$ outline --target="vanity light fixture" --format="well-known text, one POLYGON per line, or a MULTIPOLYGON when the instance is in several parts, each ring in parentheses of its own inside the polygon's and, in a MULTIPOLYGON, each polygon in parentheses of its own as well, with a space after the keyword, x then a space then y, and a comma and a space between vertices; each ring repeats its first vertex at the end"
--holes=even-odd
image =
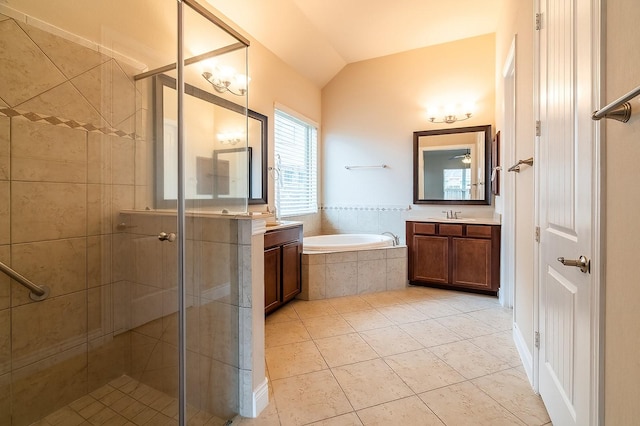
POLYGON ((221 133, 217 134, 218 141, 224 145, 236 145, 244 140, 244 134, 240 132, 230 132, 228 133, 221 133))
POLYGON ((444 113, 441 120, 436 117, 440 116, 442 108, 429 108, 428 113, 428 118, 430 122, 435 123, 443 123, 450 124, 454 123, 458 121, 463 121, 468 119, 472 117, 473 104, 464 104, 464 113, 460 117, 460 109, 455 105, 447 105, 444 109, 444 113))
POLYGON ((236 73, 235 68, 228 66, 216 66, 210 71, 204 71, 202 75, 212 86, 219 93, 229 92, 237 96, 243 96, 246 94, 248 85, 250 81, 249 77, 243 74, 236 73))

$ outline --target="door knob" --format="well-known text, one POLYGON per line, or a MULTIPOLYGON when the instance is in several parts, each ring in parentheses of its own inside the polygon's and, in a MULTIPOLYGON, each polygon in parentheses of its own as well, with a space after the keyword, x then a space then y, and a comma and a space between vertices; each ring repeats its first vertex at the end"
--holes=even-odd
POLYGON ((590 273, 590 260, 583 255, 582 255, 576 260, 566 259, 563 257, 558 257, 557 260, 565 266, 571 266, 580 268, 581 272, 586 273, 590 273))
POLYGON ((174 242, 176 238, 176 234, 174 233, 168 233, 162 232, 158 235, 158 239, 161 241, 165 241, 174 242))

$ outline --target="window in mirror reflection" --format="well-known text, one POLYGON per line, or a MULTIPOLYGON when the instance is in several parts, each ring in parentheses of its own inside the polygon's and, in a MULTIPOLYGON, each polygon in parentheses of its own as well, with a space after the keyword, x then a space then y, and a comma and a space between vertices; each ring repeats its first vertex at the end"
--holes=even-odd
POLYGON ((443 190, 445 199, 454 200, 467 200, 471 199, 471 171, 468 167, 464 169, 445 169, 443 172, 443 179, 444 183, 443 190))
POLYGON ((423 160, 423 179, 422 186, 425 198, 432 199, 459 200, 469 200, 473 199, 470 189, 476 174, 472 168, 472 161, 466 162, 467 158, 471 158, 475 154, 475 147, 467 145, 452 148, 439 146, 431 147, 425 147, 422 154, 423 160))

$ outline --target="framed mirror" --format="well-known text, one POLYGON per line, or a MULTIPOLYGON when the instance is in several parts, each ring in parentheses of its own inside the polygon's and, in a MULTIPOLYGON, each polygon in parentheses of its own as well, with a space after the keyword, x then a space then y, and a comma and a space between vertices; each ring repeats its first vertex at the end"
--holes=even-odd
MULTIPOLYGON (((185 194, 188 206, 224 206, 242 203, 247 196, 249 204, 267 204, 267 157, 268 117, 248 109, 248 127, 244 117, 245 107, 185 83, 185 136, 186 142, 185 165, 185 194), (248 130, 248 146, 245 146, 245 135, 248 130)), ((177 196, 177 96, 175 79, 162 74, 154 77, 154 103, 156 148, 155 155, 155 208, 175 208, 177 196)))
POLYGON ((458 204, 491 205, 490 181, 491 159, 491 125, 413 132, 413 162, 414 166, 413 193, 413 204, 458 204))

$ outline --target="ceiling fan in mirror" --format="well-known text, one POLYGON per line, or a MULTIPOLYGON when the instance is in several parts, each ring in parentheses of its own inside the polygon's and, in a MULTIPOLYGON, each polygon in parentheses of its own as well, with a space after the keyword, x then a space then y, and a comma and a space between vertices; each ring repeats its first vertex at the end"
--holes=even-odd
POLYGON ((458 158, 462 158, 462 160, 461 161, 466 164, 470 164, 471 162, 471 156, 470 151, 471 150, 467 149, 467 152, 464 154, 457 155, 449 158, 449 160, 458 159, 458 158))

